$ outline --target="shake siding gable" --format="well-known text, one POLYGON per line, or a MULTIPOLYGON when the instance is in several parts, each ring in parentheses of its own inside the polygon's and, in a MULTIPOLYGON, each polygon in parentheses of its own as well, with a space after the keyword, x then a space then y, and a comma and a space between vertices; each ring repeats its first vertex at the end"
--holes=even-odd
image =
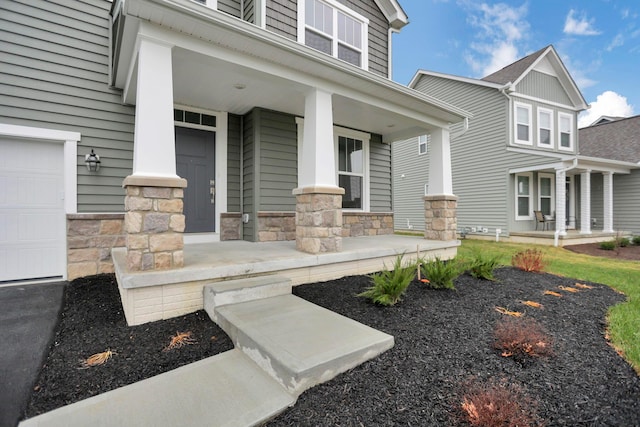
POLYGON ((3 123, 76 132, 82 134, 78 147, 78 212, 123 212, 124 194, 122 180, 131 173, 134 123, 134 108, 122 105, 120 92, 108 88, 109 14, 111 2, 102 0, 69 2, 61 1, 5 1, 0 4, 0 54, 2 61, 0 68, 0 114, 3 123), (84 166, 84 156, 93 149, 102 157, 102 167, 98 173, 89 173, 84 166))
POLYGON ((553 76, 533 70, 525 76, 521 82, 517 86, 517 91, 526 95, 549 101, 555 103, 568 106, 572 105, 572 102, 560 82, 557 77, 553 76))

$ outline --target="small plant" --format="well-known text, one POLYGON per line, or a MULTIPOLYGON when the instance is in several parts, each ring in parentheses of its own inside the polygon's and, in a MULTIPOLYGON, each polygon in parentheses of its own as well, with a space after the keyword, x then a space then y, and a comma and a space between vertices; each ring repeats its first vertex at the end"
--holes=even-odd
POLYGON ((402 254, 396 258, 392 271, 386 268, 381 272, 373 274, 369 276, 372 280, 374 284, 358 295, 362 297, 367 297, 375 303, 387 306, 393 305, 400 301, 402 295, 405 293, 408 286, 415 277, 416 267, 415 263, 404 263, 402 254))
POLYGON ((503 318, 497 324, 494 330, 494 348, 501 351, 502 357, 514 357, 514 359, 521 361, 531 357, 539 357, 550 356, 553 354, 552 347, 553 340, 539 323, 532 318, 503 318))
POLYGON ((480 251, 474 251, 473 258, 469 264, 469 272, 471 276, 478 279, 494 281, 496 280, 493 274, 494 269, 500 265, 500 256, 498 255, 491 257, 485 255, 480 251))
POLYGON ((428 280, 427 284, 434 289, 455 289, 454 280, 462 273, 462 268, 459 262, 456 258, 446 261, 445 261, 437 257, 431 260, 425 260, 421 261, 421 270, 422 276, 428 280))
POLYGON ((97 366, 102 365, 108 361, 111 357, 117 354, 117 353, 110 350, 106 350, 106 351, 92 355, 89 357, 80 361, 80 369, 85 369, 97 366))
POLYGON ((612 241, 601 242, 599 246, 601 248, 599 249, 607 250, 611 251, 616 249, 616 241, 614 240, 612 241))
POLYGON ((638 246, 640 246, 640 236, 634 236, 632 239, 632 244, 638 246))
POLYGON ((188 331, 189 332, 176 332, 176 335, 172 336, 168 345, 162 350, 166 352, 178 348, 180 348, 186 345, 190 345, 196 343, 196 340, 192 336, 192 332, 188 331))
POLYGON ((503 380, 499 382, 493 381, 481 384, 473 383, 467 387, 461 406, 464 417, 473 427, 494 427, 539 426, 545 425, 537 414, 538 403, 527 395, 522 387, 515 384, 510 384, 503 380))
POLYGON ((630 246, 631 242, 629 238, 623 237, 618 237, 620 238, 616 238, 616 245, 619 247, 626 247, 630 246))
POLYGON ((545 262, 543 253, 537 249, 529 249, 516 253, 512 258, 512 265, 517 268, 524 271, 529 272, 540 272, 544 269, 546 262, 545 262))

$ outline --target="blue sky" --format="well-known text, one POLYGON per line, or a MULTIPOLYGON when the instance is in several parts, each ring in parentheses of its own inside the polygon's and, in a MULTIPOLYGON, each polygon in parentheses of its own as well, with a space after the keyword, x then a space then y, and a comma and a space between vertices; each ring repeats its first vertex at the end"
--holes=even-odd
POLYGON ((626 116, 640 114, 640 3, 636 0, 531 0, 527 1, 429 0, 399 0, 411 23, 393 36, 393 80, 407 85, 417 70, 421 69, 474 78, 480 78, 552 43, 592 109, 580 116, 579 126, 587 125, 601 115, 626 116))

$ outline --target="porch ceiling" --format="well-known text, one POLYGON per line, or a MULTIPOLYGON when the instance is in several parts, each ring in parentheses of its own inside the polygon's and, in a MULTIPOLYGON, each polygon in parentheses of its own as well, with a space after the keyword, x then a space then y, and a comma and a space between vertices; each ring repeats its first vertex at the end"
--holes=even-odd
POLYGON ((333 117, 336 124, 380 134, 386 142, 407 138, 428 132, 433 129, 462 121, 469 113, 384 78, 362 70, 283 37, 227 15, 186 0, 127 0, 114 6, 114 15, 122 20, 120 36, 116 38, 114 81, 116 86, 122 88, 125 103, 136 104, 137 55, 136 40, 143 37, 173 46, 173 86, 175 103, 208 109, 243 114, 256 106, 303 116, 305 95, 311 88, 319 88, 333 93, 333 117))

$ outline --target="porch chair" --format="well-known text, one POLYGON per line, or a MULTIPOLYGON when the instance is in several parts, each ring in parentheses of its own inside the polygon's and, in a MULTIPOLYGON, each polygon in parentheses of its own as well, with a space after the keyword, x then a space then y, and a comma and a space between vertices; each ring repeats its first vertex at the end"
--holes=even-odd
POLYGON ((542 223, 542 230, 547 230, 549 224, 555 222, 555 218, 550 217, 543 214, 543 212, 538 210, 539 211, 534 211, 535 218, 536 222, 536 232, 538 229, 538 225, 542 223))

